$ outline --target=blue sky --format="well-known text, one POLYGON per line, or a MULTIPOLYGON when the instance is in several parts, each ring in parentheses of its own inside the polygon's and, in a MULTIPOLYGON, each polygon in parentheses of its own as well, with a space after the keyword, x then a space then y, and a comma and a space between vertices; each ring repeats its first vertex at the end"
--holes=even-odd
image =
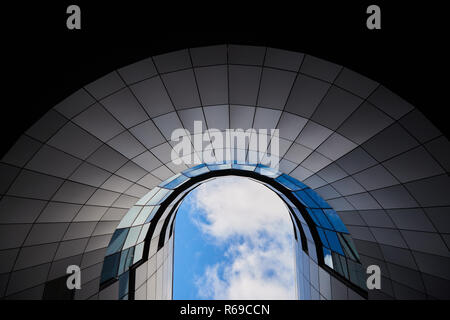
POLYGON ((180 207, 176 218, 174 268, 174 282, 173 299, 295 299, 295 289, 292 224, 286 206, 276 194, 264 186, 247 178, 235 177, 224 177, 203 184, 190 193, 184 200, 180 207))

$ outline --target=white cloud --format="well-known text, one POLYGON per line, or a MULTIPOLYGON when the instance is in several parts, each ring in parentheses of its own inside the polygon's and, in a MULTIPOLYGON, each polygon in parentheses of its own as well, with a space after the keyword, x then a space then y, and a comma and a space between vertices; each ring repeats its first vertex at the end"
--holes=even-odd
POLYGON ((229 177, 216 179, 200 186, 193 194, 193 206, 204 210, 192 210, 191 218, 205 235, 219 244, 227 246, 226 256, 223 261, 214 265, 207 266, 204 274, 196 280, 200 296, 205 298, 222 299, 295 299, 295 286, 292 224, 285 204, 275 193, 259 183, 241 177, 229 177))

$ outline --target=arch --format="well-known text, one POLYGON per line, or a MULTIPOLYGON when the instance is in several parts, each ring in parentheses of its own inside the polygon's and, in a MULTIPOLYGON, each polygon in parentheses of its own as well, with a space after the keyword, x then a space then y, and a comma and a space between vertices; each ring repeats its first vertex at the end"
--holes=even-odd
MULTIPOLYGON (((82 88, 54 107, 26 132, 1 160, 0 217, 0 296, 11 299, 38 299, 59 297, 65 282, 65 266, 72 264, 80 265, 84 276, 81 290, 66 295, 68 299, 103 298, 99 294, 101 269, 107 246, 118 223, 133 205, 159 183, 188 167, 173 165, 167 157, 171 131, 176 128, 192 129, 192 120, 202 120, 211 128, 280 128, 280 170, 311 187, 336 211, 352 236, 364 267, 375 263, 381 267, 383 278, 382 289, 369 291, 369 299, 447 298, 450 281, 450 259, 448 243, 449 175, 449 140, 418 110, 384 86, 342 66, 306 54, 271 48, 233 45, 220 45, 178 51, 146 59, 112 72, 82 88)), ((356 297, 349 288, 331 280, 338 289, 326 299, 344 299, 356 297)))
POLYGON ((139 200, 122 219, 109 244, 103 267, 100 287, 105 290, 119 281, 116 299, 134 299, 137 291, 139 299, 145 297, 171 299, 172 278, 163 273, 172 274, 173 266, 173 226, 178 206, 190 191, 203 182, 217 177, 231 175, 248 177, 262 183, 277 193, 288 207, 295 232, 296 245, 296 278, 299 299, 310 299, 312 286, 309 280, 309 264, 316 264, 334 277, 347 284, 364 297, 367 295, 362 267, 353 241, 344 224, 328 203, 307 186, 296 179, 264 165, 231 163, 201 164, 186 170, 164 181, 139 200), (153 276, 158 284, 154 292, 148 293, 154 288, 146 284, 153 276), (136 275, 137 269, 146 270, 147 278, 141 276, 137 282, 136 275), (154 270, 148 271, 148 259, 153 259, 154 270), (306 263, 308 276, 303 275, 306 263), (158 261, 163 256, 164 262, 158 261), (158 269, 165 270, 158 273, 158 269))

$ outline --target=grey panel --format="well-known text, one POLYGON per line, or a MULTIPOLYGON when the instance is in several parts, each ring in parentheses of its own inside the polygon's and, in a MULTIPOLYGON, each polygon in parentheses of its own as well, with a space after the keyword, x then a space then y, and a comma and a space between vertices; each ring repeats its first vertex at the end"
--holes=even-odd
POLYGON ((206 117, 206 121, 209 129, 214 128, 212 129, 217 129, 223 131, 229 128, 229 110, 228 105, 221 105, 219 106, 215 106, 205 107, 203 108, 205 117, 206 117))
POLYGON ((40 141, 44 142, 56 133, 68 120, 59 113, 52 110, 48 111, 43 117, 26 131, 26 135, 27 134, 40 141))
POLYGON ((43 264, 52 261, 54 255, 57 249, 58 245, 57 243, 51 243, 53 244, 48 244, 36 246, 22 248, 15 264, 14 270, 18 270, 27 268, 33 266, 43 264))
POLYGON ((376 88, 378 85, 376 82, 347 68, 343 68, 341 72, 334 82, 337 85, 363 98, 367 98, 376 88))
POLYGON ((450 233, 450 216, 448 213, 450 212, 450 208, 448 207, 441 207, 439 208, 426 208, 424 209, 427 215, 431 220, 438 231, 442 233, 450 233))
POLYGON ((163 83, 159 77, 155 77, 131 86, 131 89, 137 98, 145 109, 148 114, 152 117, 158 116, 174 110, 172 103, 168 95, 163 83))
POLYGON ((12 197, 5 196, 1 199, 0 204, 0 223, 4 224, 13 223, 33 223, 36 219, 44 207, 46 203, 45 201, 29 199, 23 199, 12 197))
POLYGON ((311 119, 333 130, 337 129, 363 101, 362 99, 337 87, 331 87, 326 95, 314 113, 311 119))
POLYGON ((27 163, 34 154, 41 146, 42 144, 28 137, 23 135, 19 139, 11 148, 5 155, 2 159, 2 162, 21 167, 27 163))
POLYGON ((379 86, 371 95, 368 99, 369 101, 393 118, 398 119, 404 115, 408 112, 413 108, 409 103, 399 97, 391 91, 383 86, 379 86))
POLYGON ((294 143, 285 155, 285 158, 295 163, 300 163, 308 157, 308 155, 312 153, 312 150, 302 146, 295 143, 294 143))
POLYGON ((338 130, 339 133, 359 144, 360 144, 370 138, 393 122, 393 120, 367 102, 365 102, 344 122, 338 130))
POLYGON ((28 235, 24 245, 35 245, 54 242, 60 241, 62 238, 69 225, 68 223, 52 223, 50 224, 34 224, 31 230, 28 235))
POLYGON ((50 266, 50 264, 45 264, 39 266, 14 272, 11 274, 10 283, 7 290, 6 294, 9 295, 31 287, 36 286, 40 284, 45 282, 50 266))
POLYGON ((398 156, 388 161, 383 164, 387 169, 403 183, 414 180, 431 176, 442 174, 445 172, 441 168, 423 147, 419 147, 398 156))
POLYGON ((34 156, 28 163, 25 167, 28 169, 55 176, 63 178, 67 178, 81 163, 81 160, 75 158, 69 155, 55 149, 47 146, 43 146, 34 156), (58 163, 58 167, 54 165, 54 162, 58 163))
POLYGON ((399 209, 395 210, 388 210, 387 212, 391 218, 398 228, 402 229, 424 231, 435 232, 435 229, 430 221, 427 217, 422 209, 399 209))
POLYGON ((381 189, 370 192, 384 208, 404 208, 417 207, 417 203, 411 196, 403 186, 399 185, 398 186, 394 186, 381 189))
POLYGON ((398 184, 398 182, 381 164, 376 166, 372 167, 354 175, 355 180, 357 180, 365 189, 369 190, 373 190, 394 185, 398 184))
POLYGON ((193 64, 195 67, 199 66, 203 66, 223 64, 227 64, 227 51, 228 49, 226 45, 218 45, 214 46, 195 48, 190 48, 190 52, 192 59, 193 64))
POLYGON ((447 151, 450 150, 450 145, 449 141, 446 137, 442 136, 441 137, 432 141, 431 141, 425 145, 426 148, 441 165, 448 172, 450 172, 450 152, 447 151))
POLYGON ((267 48, 264 64, 266 66, 292 71, 298 71, 299 68, 304 58, 304 54, 295 52, 288 51, 272 48, 267 48))
POLYGON ((363 211, 359 211, 360 216, 362 217, 368 226, 375 227, 395 228, 395 226, 390 218, 390 216, 386 214, 387 213, 383 210, 365 210, 363 211))
POLYGON ((407 246, 399 230, 383 228, 377 228, 371 227, 373 228, 370 228, 372 233, 378 242, 384 244, 394 246, 396 247, 407 248, 407 246))
POLYGON ((338 159, 352 150, 358 146, 356 144, 337 133, 334 133, 324 141, 316 150, 325 156, 333 160, 337 160, 338 159))
POLYGON ((151 58, 148 58, 129 65, 118 70, 119 73, 124 80, 127 84, 131 84, 151 77, 156 75, 157 73, 156 69, 151 58))
POLYGON ((191 67, 189 52, 185 49, 186 50, 181 50, 173 52, 160 55, 153 57, 154 62, 157 68, 160 73, 164 73, 191 67))
POLYGON ((54 109, 61 113, 66 117, 71 118, 84 110, 89 106, 95 103, 95 99, 84 89, 80 89, 65 99, 54 107, 54 109))
POLYGON ((85 203, 94 192, 95 188, 77 183, 66 181, 61 187, 55 194, 53 198, 54 201, 57 201, 73 203, 78 203, 80 204, 85 203))
POLYGON ((433 206, 445 206, 449 205, 450 200, 448 197, 448 190, 450 190, 450 181, 448 175, 443 175, 435 177, 417 181, 406 184, 407 189, 411 192, 412 196, 424 207, 433 206))
POLYGON ((49 199, 55 193, 59 186, 63 183, 63 179, 56 178, 41 174, 35 173, 29 171, 23 170, 19 175, 8 191, 8 195, 12 195, 26 197, 38 199, 49 199))
POLYGON ((413 231, 401 230, 401 233, 404 238, 410 249, 414 250, 443 256, 450 257, 450 253, 447 247, 441 237, 436 233, 423 232, 417 231, 413 231))
POLYGON ((353 174, 359 171, 363 170, 376 164, 377 163, 365 150, 359 147, 353 150, 339 159, 335 162, 346 171, 351 174, 353 174))
POLYGON ((376 159, 379 161, 383 161, 389 158, 399 154, 418 145, 417 141, 412 137, 402 128, 398 124, 394 124, 386 129, 363 144, 364 149, 372 155, 376 159))
POLYGON ((129 161, 116 172, 116 174, 122 177, 134 182, 138 180, 143 177, 146 173, 146 171, 139 166, 134 163, 130 161, 129 161))
POLYGON ((263 68, 261 83, 260 87, 258 100, 257 104, 260 106, 278 109, 283 109, 285 105, 293 83, 296 76, 295 73, 277 70, 268 68, 263 68))
POLYGON ((151 120, 149 120, 130 129, 130 131, 145 147, 150 148, 154 147, 166 141, 161 134, 158 129, 151 120))
POLYGON ((111 173, 94 166, 87 163, 83 163, 70 177, 71 180, 93 186, 98 187, 108 179, 111 175, 111 173))
POLYGON ((228 48, 228 62, 231 64, 235 64, 258 65, 262 65, 264 59, 266 48, 262 47, 251 46, 237 45, 230 45, 228 48))
POLYGON ((99 100, 106 96, 115 92, 124 87, 125 85, 121 79, 117 72, 114 71, 95 81, 85 86, 86 90, 96 99, 99 100))
POLYGON ((326 181, 330 183, 343 178, 347 176, 347 174, 340 168, 334 163, 331 164, 320 171, 319 170, 318 175, 326 181))
POLYGON ((296 80, 293 87, 285 108, 285 110, 299 115, 308 118, 311 116, 327 92, 330 86, 328 83, 303 75, 299 75, 296 80))
POLYGON ((315 57, 308 55, 306 55, 303 62, 302 66, 300 70, 301 72, 312 76, 318 78, 322 79, 329 82, 333 82, 338 74, 342 67, 333 63, 315 57))
POLYGON ((281 115, 281 111, 272 109, 264 108, 257 108, 255 114, 252 128, 257 129, 272 129, 276 128, 278 122, 281 115))
POLYGON ((337 181, 333 183, 332 184, 333 187, 341 194, 345 196, 353 194, 360 193, 365 191, 354 179, 350 177, 346 177, 346 178, 337 181))
MULTIPOLYGON (((105 169, 111 172, 114 172, 127 162, 127 158, 126 158, 115 150, 107 145, 103 145, 87 159, 87 161, 97 166, 105 169)), ((136 150, 131 151, 130 146, 134 142, 138 144, 137 140, 132 137, 128 132, 125 132, 119 136, 111 142, 111 146, 115 147, 125 155, 133 154, 137 152, 136 150), (124 146, 121 148, 119 147, 124 146)), ((143 152, 144 148, 139 145, 143 152)))
POLYGON ((6 193, 9 187, 16 177, 20 171, 20 169, 15 167, 0 163, 0 194, 2 194, 6 193))
POLYGON ((237 129, 241 129, 245 130, 251 128, 252 126, 255 111, 255 107, 243 106, 237 106, 234 105, 230 106, 230 128, 237 129))
POLYGON ((320 170, 328 165, 333 161, 323 156, 319 153, 317 152, 313 152, 301 163, 303 167, 304 167, 314 172, 316 172, 320 170))
POLYGON ((124 128, 102 107, 98 104, 95 104, 79 115, 75 117, 73 121, 89 132, 103 141, 107 141, 124 130, 124 128))
POLYGON ((189 107, 193 107, 200 106, 201 103, 199 98, 197 85, 194 72, 190 69, 162 75, 162 79, 166 87, 170 97, 176 109, 183 109, 189 107))
POLYGON ((67 123, 61 130, 48 141, 48 144, 54 147, 73 155, 82 159, 85 159, 101 145, 101 141, 91 135, 85 131, 78 127, 72 123, 67 123), (80 144, 81 140, 84 143, 80 144))
POLYGON ((224 104, 228 103, 228 71, 226 66, 214 66, 210 67, 195 68, 195 75, 196 77, 201 100, 203 105, 207 105, 224 104))
POLYGON ((46 223, 44 222, 70 222, 75 216, 81 207, 80 205, 70 204, 63 203, 49 202, 45 209, 42 212, 36 222, 46 223))
POLYGON ((313 122, 309 121, 305 126, 295 141, 312 149, 316 148, 326 140, 333 132, 327 128, 313 122))
POLYGON ((116 93, 113 94, 102 100, 101 99, 101 103, 121 124, 127 128, 129 128, 148 119, 148 117, 145 112, 131 92, 128 88, 125 88, 116 93))
POLYGON ((259 67, 241 66, 229 66, 229 96, 230 104, 242 105, 254 105, 256 104, 259 87, 261 72, 262 69, 259 67))
MULTIPOLYGON (((307 122, 307 119, 289 113, 283 112, 280 119, 278 124, 279 132, 280 137, 293 141, 295 140, 307 122)), ((302 143, 301 141, 298 142, 302 143)))
POLYGON ((355 209, 362 210, 366 210, 377 209, 381 208, 380 205, 370 194, 366 193, 362 193, 354 195, 348 196, 345 198, 353 205, 355 209))
POLYGON ((163 135, 167 140, 171 140, 172 132, 177 129, 179 128, 183 128, 183 127, 179 118, 176 112, 172 112, 167 114, 154 118, 154 122, 163 135))
POLYGON ((13 248, 21 246, 29 231, 33 224, 16 224, 12 225, 0 225, 0 250, 6 249, 13 248))

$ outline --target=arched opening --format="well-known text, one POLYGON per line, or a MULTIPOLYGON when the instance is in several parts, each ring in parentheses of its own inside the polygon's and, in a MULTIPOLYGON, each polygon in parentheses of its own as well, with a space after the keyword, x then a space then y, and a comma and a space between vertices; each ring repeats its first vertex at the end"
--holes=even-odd
POLYGON ((342 283, 353 290, 358 296, 367 296, 361 263, 352 239, 345 226, 330 205, 306 185, 295 179, 272 168, 259 164, 240 164, 234 163, 202 164, 188 169, 166 180, 143 197, 132 207, 121 221, 110 242, 103 265, 100 289, 104 296, 122 299, 172 299, 174 236, 174 225, 176 213, 185 196, 191 191, 206 181, 232 175, 255 179, 274 191, 287 205, 294 228, 294 243, 297 298, 302 299, 318 299, 331 295, 331 278, 342 283))
POLYGON ((295 267, 295 243, 294 230, 287 206, 277 194, 262 184, 248 178, 229 176, 208 181, 190 192, 181 203, 176 214, 174 237, 174 258, 173 299, 189 300, 196 299, 297 299, 295 267))

